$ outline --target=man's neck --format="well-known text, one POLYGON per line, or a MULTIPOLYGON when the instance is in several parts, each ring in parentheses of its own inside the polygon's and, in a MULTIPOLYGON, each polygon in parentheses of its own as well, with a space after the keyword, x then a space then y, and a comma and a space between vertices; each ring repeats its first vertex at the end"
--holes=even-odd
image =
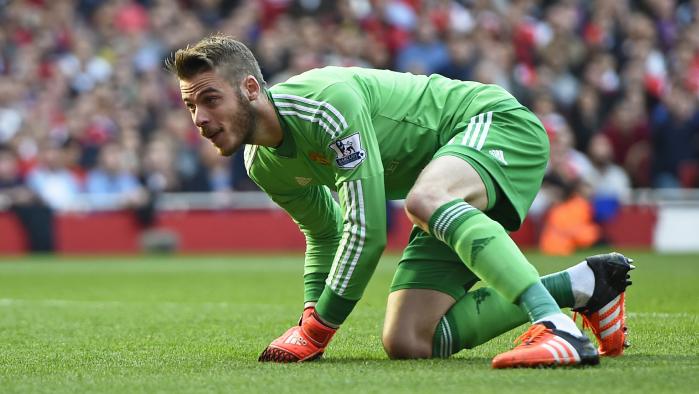
POLYGON ((282 143, 283 137, 283 131, 272 102, 265 96, 260 102, 257 114, 256 139, 253 144, 270 147, 277 147, 282 143))

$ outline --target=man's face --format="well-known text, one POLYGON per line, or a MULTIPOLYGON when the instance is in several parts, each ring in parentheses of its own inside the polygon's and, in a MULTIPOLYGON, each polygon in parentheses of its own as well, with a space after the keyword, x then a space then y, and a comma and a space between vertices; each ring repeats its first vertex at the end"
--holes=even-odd
POLYGON ((13 155, 7 152, 0 152, 0 181, 14 181, 19 175, 17 161, 13 155))
POLYGON ((247 98, 243 96, 239 86, 233 86, 217 73, 213 71, 207 71, 194 76, 187 80, 180 80, 180 87, 182 98, 190 112, 193 122, 199 129, 202 136, 210 140, 219 151, 220 155, 229 156, 236 152, 242 144, 250 143, 255 128, 256 118, 252 106, 247 98))

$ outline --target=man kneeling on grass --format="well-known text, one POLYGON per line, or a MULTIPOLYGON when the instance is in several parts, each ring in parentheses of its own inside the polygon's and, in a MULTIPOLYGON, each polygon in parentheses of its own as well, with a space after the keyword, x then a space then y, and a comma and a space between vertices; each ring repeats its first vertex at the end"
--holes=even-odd
POLYGON ((394 277, 388 302, 382 342, 390 358, 446 357, 462 349, 475 347, 529 320, 533 325, 520 337, 521 345, 492 359, 494 368, 598 364, 598 351, 560 307, 578 309, 599 340, 599 354, 621 355, 625 342, 624 303, 630 260, 617 253, 595 256, 567 270, 541 278, 506 232, 519 228, 541 184, 549 154, 548 138, 539 120, 504 89, 494 85, 452 80, 438 75, 420 76, 373 69, 329 67, 308 71, 268 89, 255 58, 247 46, 227 36, 214 35, 177 52, 166 63, 179 80, 182 98, 202 136, 210 140, 223 155, 232 155, 245 144, 245 163, 249 176, 297 222, 307 241, 304 278, 305 306, 300 324, 287 330, 261 353, 259 361, 296 362, 318 359, 363 294, 386 243, 385 199, 405 199, 406 213, 415 226, 394 277), (480 279, 489 287, 468 291, 480 279), (338 192, 339 204, 332 198, 330 190, 338 192))

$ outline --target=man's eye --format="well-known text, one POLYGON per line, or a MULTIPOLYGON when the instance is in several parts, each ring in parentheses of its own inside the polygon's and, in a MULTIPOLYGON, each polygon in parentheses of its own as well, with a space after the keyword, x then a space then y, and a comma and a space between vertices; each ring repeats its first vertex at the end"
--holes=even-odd
POLYGON ((204 101, 205 103, 211 105, 211 104, 215 104, 218 102, 219 98, 217 97, 208 97, 204 99, 204 101))
POLYGON ((196 108, 194 105, 190 104, 186 106, 190 112, 194 112, 196 108))

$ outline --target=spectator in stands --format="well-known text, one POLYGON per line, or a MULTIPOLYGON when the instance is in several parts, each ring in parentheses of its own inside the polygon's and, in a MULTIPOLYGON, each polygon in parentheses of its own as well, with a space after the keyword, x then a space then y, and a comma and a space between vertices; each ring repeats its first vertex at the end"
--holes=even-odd
MULTIPOLYGON (((7 143, 20 129, 22 121, 22 115, 20 111, 20 105, 19 101, 21 94, 20 89, 20 84, 9 77, 4 77, 0 76, 0 91, 3 92, 0 96, 0 144, 7 143)), ((0 70, 3 68, 0 65, 0 70)))
POLYGON ((630 180, 623 168, 613 163, 613 152, 611 143, 607 136, 603 134, 596 134, 590 141, 588 152, 588 156, 592 164, 591 171, 584 177, 591 187, 593 198, 610 198, 621 203, 629 203, 631 195, 631 187, 630 180))
POLYGON ((365 42, 364 52, 364 56, 371 65, 372 68, 387 69, 392 69, 392 59, 388 48, 385 43, 377 40, 370 40, 369 42, 365 42))
POLYGON ((282 39, 276 29, 269 29, 261 34, 257 44, 256 51, 263 76, 267 80, 271 80, 276 75, 282 72, 287 67, 289 54, 288 50, 283 45, 282 39))
POLYGON ((471 37, 463 34, 454 33, 449 35, 447 42, 447 46, 449 53, 449 61, 437 70, 437 73, 452 79, 465 80, 472 80, 474 68, 476 62, 475 55, 475 49, 471 37))
MULTIPOLYGON (((699 10, 694 1, 460 1, 366 0, 318 1, 279 0, 147 1, 101 0, 79 1, 17 0, 3 3, 0 12, 0 142, 13 145, 23 171, 35 161, 37 147, 49 140, 72 141, 70 171, 80 175, 95 165, 101 146, 111 140, 126 148, 132 171, 142 175, 152 190, 191 190, 190 181, 198 159, 197 146, 181 136, 171 120, 181 115, 179 89, 161 70, 160 60, 171 50, 215 30, 234 35, 256 50, 266 80, 272 84, 311 68, 330 64, 365 65, 424 73, 440 72, 450 77, 504 85, 526 104, 535 107, 545 124, 560 116, 571 126, 577 151, 586 151, 589 139, 601 130, 611 140, 615 162, 627 170, 635 187, 660 186, 695 186, 692 123, 675 100, 663 96, 670 86, 682 86, 687 103, 694 103, 699 92, 699 10), (648 109, 653 109, 653 141, 659 143, 651 148, 648 109), (650 155, 655 154, 651 182, 650 155)), ((232 161, 233 188, 250 188, 237 156, 232 161)))
POLYGON ((571 183, 579 181, 584 181, 588 175, 593 171, 593 165, 585 154, 575 149, 574 136, 569 126, 563 117, 559 115, 550 116, 547 122, 544 123, 549 133, 551 143, 550 150, 549 173, 555 173, 567 182, 571 183))
POLYGON ((545 124, 550 137, 551 145, 551 154, 547 173, 542 191, 547 198, 549 206, 543 217, 543 224, 539 242, 539 246, 543 253, 558 255, 568 255, 580 248, 590 247, 600 240, 601 234, 600 228, 594 221, 594 207, 590 202, 591 192, 590 181, 595 170, 593 165, 586 155, 575 149, 574 136, 568 124, 562 116, 555 114, 550 116, 545 124))
POLYGON ((73 138, 68 138, 62 145, 62 152, 65 165, 66 168, 75 175, 78 180, 79 184, 84 185, 84 183, 87 172, 86 168, 92 165, 93 163, 87 164, 83 161, 86 150, 80 142, 73 138))
POLYGON ((580 82, 572 73, 572 68, 580 63, 585 52, 582 41, 575 32, 579 23, 578 16, 578 11, 575 4, 571 2, 554 2, 546 11, 546 23, 541 27, 548 29, 546 36, 540 38, 538 51, 541 63, 546 67, 550 81, 548 88, 559 107, 564 110, 568 110, 572 105, 578 93, 580 82))
POLYGON ((19 162, 14 151, 8 146, 0 145, 0 196, 2 196, 0 204, 3 208, 15 204, 24 204, 29 203, 35 199, 34 194, 29 189, 24 186, 19 167, 19 162))
POLYGON ((67 210, 75 207, 76 199, 81 191, 81 186, 77 177, 67 168, 65 153, 62 147, 57 143, 50 140, 46 140, 40 146, 39 156, 39 164, 28 173, 26 182, 29 188, 39 197, 41 201, 54 210, 67 210))
POLYGON ((599 226, 593 220, 593 208, 586 195, 586 187, 580 179, 565 179, 554 172, 544 177, 544 184, 552 198, 552 204, 545 216, 542 230, 539 241, 539 248, 544 254, 559 255, 568 255, 574 253, 577 249, 591 247, 600 239, 601 233, 599 226))
POLYGON ((180 186, 174 161, 174 148, 171 139, 167 137, 164 133, 156 133, 151 141, 147 144, 145 156, 143 162, 143 167, 142 176, 145 187, 152 193, 157 194, 162 192, 177 191, 180 186))
POLYGON ((92 205, 98 209, 125 209, 141 207, 146 203, 146 195, 136 176, 128 171, 122 147, 116 143, 107 143, 101 147, 97 167, 88 172, 85 182, 85 190, 92 205))
POLYGON ((449 60, 449 54, 446 46, 443 41, 439 40, 436 30, 430 19, 423 17, 418 20, 416 29, 416 33, 413 41, 399 51, 396 60, 397 70, 411 72, 415 74, 424 74, 428 75, 445 66, 449 60))
POLYGON ((193 192, 227 192, 232 190, 233 182, 233 170, 232 159, 221 156, 213 145, 209 144, 200 144, 197 148, 197 161, 195 171, 192 177, 189 178, 182 188, 183 190, 193 192))
MULTIPOLYGON (((598 230, 593 230, 589 223, 592 219, 592 207, 587 200, 590 196, 590 187, 585 178, 595 170, 592 164, 584 154, 574 148, 574 137, 567 123, 561 115, 554 113, 549 113, 545 118, 544 125, 549 136, 550 144, 550 158, 549 163, 542 187, 533 204, 530 212, 534 220, 538 222, 547 235, 547 240, 541 240, 541 246, 546 253, 559 254, 566 254, 571 253, 579 246, 588 246, 597 241, 598 235, 598 230)), ((541 98, 546 103, 551 103, 547 99, 541 98)), ((547 110, 539 108, 542 112, 547 110)))
POLYGON ((613 100, 618 93, 621 87, 621 80, 619 75, 616 70, 618 65, 616 60, 610 53, 598 53, 592 57, 585 67, 583 73, 583 79, 585 83, 593 86, 606 100, 613 100))
POLYGON ((674 84, 663 97, 661 102, 653 111, 651 115, 651 121, 653 156, 653 186, 661 188, 694 187, 696 180, 683 174, 697 172, 693 170, 697 165, 697 141, 699 137, 699 110, 697 106, 697 98, 679 84, 674 84))
POLYGON ((51 209, 44 205, 23 182, 19 167, 19 161, 14 151, 8 146, 0 145, 0 210, 8 208, 15 214, 22 225, 27 237, 29 250, 36 252, 52 252, 54 248, 53 215, 51 209))
POLYGON ((593 166, 590 173, 586 174, 585 181, 590 185, 591 191, 590 199, 593 206, 595 220, 599 223, 608 221, 616 216, 622 204, 629 203, 631 198, 631 185, 630 180, 623 168, 613 163, 613 153, 610 141, 604 134, 596 134, 590 141, 588 152, 588 156, 593 166))
POLYGON ((338 30, 335 35, 333 48, 335 53, 325 57, 324 63, 328 65, 349 67, 353 66, 360 67, 371 67, 370 63, 362 58, 365 44, 361 31, 354 27, 345 27, 338 30))
POLYGON ((204 143, 199 145, 199 157, 207 178, 207 191, 220 192, 226 192, 231 190, 232 182, 232 167, 229 163, 230 159, 221 156, 212 144, 204 143))
POLYGON ((649 171, 650 161, 650 128, 648 122, 648 118, 645 114, 643 100, 640 93, 634 94, 630 93, 623 99, 615 104, 609 117, 600 132, 608 138, 611 144, 613 153, 613 161, 624 168, 630 175, 633 185, 637 187, 650 187, 649 171))
POLYGON ((76 35, 73 41, 71 51, 66 51, 57 61, 57 66, 61 73, 65 75, 69 80, 71 89, 76 92, 87 92, 92 90, 97 84, 105 82, 110 78, 113 70, 111 64, 103 57, 95 54, 95 45, 90 42, 94 37, 90 35, 76 35))
POLYGON ((165 132, 173 150, 171 153, 173 156, 172 161, 175 168, 175 177, 180 181, 176 190, 187 191, 199 191, 206 190, 196 185, 197 181, 195 178, 199 176, 198 172, 202 168, 199 158, 199 146, 198 131, 193 126, 187 114, 183 112, 176 112, 170 114, 163 122, 164 125, 163 130, 165 132))
POLYGON ((601 104, 599 96, 595 88, 589 85, 583 85, 579 92, 570 114, 570 124, 575 136, 576 144, 576 149, 583 151, 587 151, 588 144, 591 137, 600 130, 602 124, 604 109, 601 104))

